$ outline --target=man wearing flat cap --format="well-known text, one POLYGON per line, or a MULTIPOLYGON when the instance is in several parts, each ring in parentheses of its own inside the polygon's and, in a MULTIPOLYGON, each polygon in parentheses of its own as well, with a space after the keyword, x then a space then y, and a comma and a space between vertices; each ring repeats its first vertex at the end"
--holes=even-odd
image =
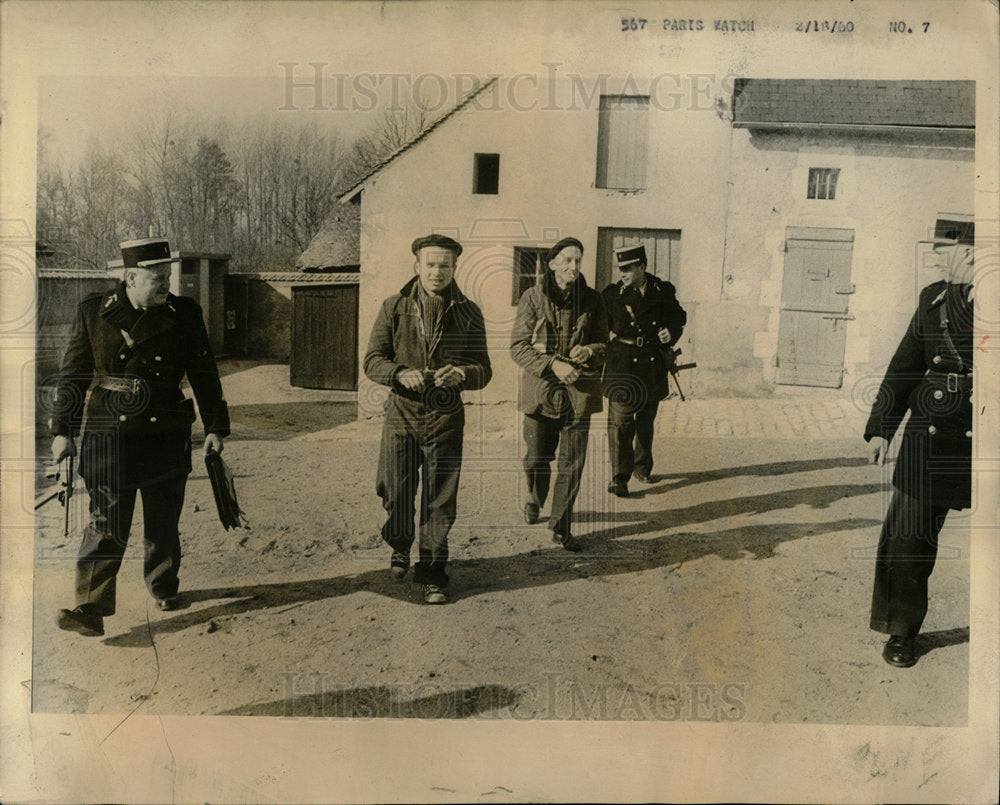
POLYGON ((178 595, 181 552, 178 530, 187 477, 191 470, 191 427, 196 418, 194 402, 180 391, 183 378, 188 377, 206 431, 204 450, 221 452, 229 429, 228 411, 200 308, 194 300, 169 294, 171 252, 165 239, 154 238, 121 243, 124 279, 111 291, 90 295, 81 302, 61 368, 50 426, 53 436, 52 453, 57 462, 77 452, 74 440, 85 421, 80 447, 79 469, 89 492, 91 519, 83 535, 76 565, 76 608, 59 610, 58 627, 90 637, 104 634, 103 618, 115 614, 116 580, 128 539, 137 493, 142 497, 144 532, 143 571, 146 585, 158 608, 171 611, 181 604, 178 595))
POLYGON ((671 283, 648 274, 645 246, 637 245, 614 250, 620 279, 603 290, 611 339, 608 345, 602 390, 609 401, 608 427, 612 478, 608 491, 620 497, 628 497, 628 482, 633 476, 642 483, 652 484, 654 424, 659 402, 669 394, 668 375, 670 351, 681 335, 686 321, 686 313, 677 301, 675 288, 671 283))
POLYGON ((415 276, 382 304, 373 326, 364 360, 364 372, 371 381, 390 387, 383 427, 376 486, 387 514, 381 537, 391 547, 390 570, 397 580, 407 576, 414 535, 415 500, 419 481, 421 487, 418 554, 413 580, 422 586, 425 604, 447 603, 448 534, 455 519, 462 454, 465 416, 461 391, 483 389, 492 376, 481 309, 458 288, 453 276, 463 246, 449 237, 433 233, 412 242, 415 276))
POLYGON ((523 463, 527 484, 527 497, 523 514, 528 525, 538 522, 549 491, 553 463, 558 448, 557 472, 548 524, 553 541, 569 551, 579 552, 583 548, 571 532, 573 509, 579 490, 586 459, 591 415, 601 411, 600 367, 604 360, 606 327, 600 296, 590 287, 580 272, 584 247, 577 238, 567 237, 552 245, 546 256, 547 269, 536 284, 521 295, 511 337, 511 357, 523 369, 518 395, 526 452, 523 463))
POLYGON ((892 480, 893 492, 879 539, 869 628, 888 635, 882 657, 889 665, 906 668, 915 664, 920 654, 916 639, 928 609, 928 582, 936 560, 939 533, 949 511, 971 506, 972 407, 974 306, 973 301, 974 246, 971 230, 962 237, 936 239, 933 246, 948 279, 927 285, 920 293, 917 308, 887 368, 863 434, 870 443, 873 463, 884 464, 888 447, 909 411, 892 480))

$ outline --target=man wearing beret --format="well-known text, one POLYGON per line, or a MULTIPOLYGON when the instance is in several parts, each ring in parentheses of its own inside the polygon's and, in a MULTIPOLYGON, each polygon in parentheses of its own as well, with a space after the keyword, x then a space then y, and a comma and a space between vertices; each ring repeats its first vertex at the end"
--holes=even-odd
POLYGON ((59 610, 57 626, 89 637, 104 634, 103 618, 114 614, 116 606, 116 578, 129 536, 137 492, 142 498, 144 529, 144 579, 160 610, 177 608, 181 551, 178 530, 187 477, 191 470, 191 425, 196 419, 193 400, 185 397, 180 387, 185 375, 190 383, 206 431, 204 450, 222 452, 224 438, 229 432, 229 416, 200 308, 193 300, 169 294, 171 251, 166 239, 156 238, 121 243, 124 279, 111 291, 90 295, 81 302, 57 384, 54 415, 50 420, 53 457, 57 462, 77 452, 74 439, 85 420, 78 465, 90 495, 91 520, 84 532, 76 566, 76 608, 59 610))
POLYGON ((392 549, 389 569, 398 580, 407 575, 414 536, 415 499, 419 480, 421 488, 418 559, 414 567, 414 581, 423 586, 423 600, 430 605, 447 603, 448 534, 454 521, 462 455, 465 414, 460 392, 484 388, 493 375, 487 350, 484 321, 480 308, 463 294, 454 281, 456 262, 463 248, 456 240, 434 233, 412 242, 416 276, 384 302, 374 322, 364 360, 364 371, 369 379, 392 389, 386 403, 376 486, 387 514, 381 537, 392 549))
POLYGON ((910 667, 918 661, 915 640, 928 609, 928 581, 935 563, 939 533, 949 510, 969 508, 971 495, 974 246, 970 233, 963 244, 957 238, 937 240, 934 248, 947 270, 947 280, 934 283, 921 290, 917 308, 884 376, 863 435, 872 446, 872 462, 883 465, 888 446, 909 411, 892 480, 894 490, 879 539, 869 628, 890 636, 883 649, 883 660, 896 667, 910 667))
POLYGON ((548 524, 553 541, 569 551, 579 552, 582 546, 571 533, 573 508, 579 491, 587 453, 591 415, 602 410, 599 372, 605 353, 606 324, 599 294, 589 287, 580 271, 584 247, 577 238, 567 237, 554 244, 546 255, 547 269, 536 285, 524 291, 519 301, 510 344, 511 357, 523 369, 519 392, 519 408, 524 415, 523 430, 526 452, 523 464, 527 482, 527 500, 523 509, 526 523, 537 523, 549 492, 552 462, 558 450, 557 474, 548 524))
POLYGON ((677 301, 675 288, 671 283, 647 273, 647 260, 644 245, 619 248, 615 253, 620 279, 606 288, 603 293, 611 336, 604 373, 603 393, 609 400, 608 428, 612 478, 608 491, 620 497, 628 497, 628 482, 633 475, 642 483, 652 483, 654 423, 660 401, 668 395, 668 354, 681 335, 686 321, 686 313, 677 301))

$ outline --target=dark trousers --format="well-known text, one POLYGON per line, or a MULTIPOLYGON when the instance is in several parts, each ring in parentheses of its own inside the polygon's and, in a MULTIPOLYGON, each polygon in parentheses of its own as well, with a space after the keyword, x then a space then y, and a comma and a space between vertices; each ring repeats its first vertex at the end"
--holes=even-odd
POLYGON ((559 536, 571 535, 572 511, 579 491, 586 458, 590 423, 590 414, 579 417, 568 414, 560 419, 526 414, 523 423, 523 437, 526 444, 526 454, 523 462, 528 488, 528 500, 541 508, 547 499, 551 480, 551 464, 558 452, 556 479, 548 527, 559 536))
POLYGON ((463 444, 464 409, 450 415, 429 411, 420 405, 403 400, 398 403, 391 401, 383 429, 377 488, 388 516, 381 533, 384 541, 396 551, 408 555, 415 538, 414 522, 418 484, 421 488, 419 520, 419 556, 414 568, 414 579, 417 583, 447 586, 449 579, 445 569, 449 554, 447 538, 456 516, 463 444))
POLYGON ((897 490, 893 494, 879 540, 871 612, 870 629, 892 635, 915 636, 919 631, 927 611, 928 601, 928 580, 934 567, 938 545, 938 539, 948 508, 931 504, 897 490))
POLYGON ((609 399, 608 429, 613 481, 627 483, 631 477, 634 469, 650 474, 653 466, 652 445, 654 433, 654 426, 659 404, 658 400, 650 402, 635 412, 630 412, 626 405, 609 399))
POLYGON ((181 558, 178 524, 182 508, 187 477, 183 474, 161 482, 136 489, 122 490, 108 484, 88 483, 91 520, 84 532, 76 567, 76 604, 97 609, 105 616, 114 614, 116 607, 116 578, 129 537, 137 493, 141 494, 143 507, 144 549, 143 572, 147 588, 154 598, 175 596, 179 587, 178 574, 181 558))

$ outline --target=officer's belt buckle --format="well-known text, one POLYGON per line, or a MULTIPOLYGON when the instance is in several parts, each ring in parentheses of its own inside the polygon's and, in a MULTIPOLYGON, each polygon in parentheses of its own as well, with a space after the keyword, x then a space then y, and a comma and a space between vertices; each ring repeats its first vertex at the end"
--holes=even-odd
POLYGON ((123 378, 117 377, 105 376, 99 381, 99 385, 103 388, 110 391, 122 393, 127 393, 135 395, 139 394, 142 382, 140 378, 123 378))
POLYGON ((642 335, 641 334, 636 336, 635 341, 635 346, 636 346, 641 348, 644 344, 644 339, 642 335))
POLYGON ((959 375, 956 373, 948 373, 946 377, 946 387, 948 392, 953 393, 957 393, 959 390, 959 375))

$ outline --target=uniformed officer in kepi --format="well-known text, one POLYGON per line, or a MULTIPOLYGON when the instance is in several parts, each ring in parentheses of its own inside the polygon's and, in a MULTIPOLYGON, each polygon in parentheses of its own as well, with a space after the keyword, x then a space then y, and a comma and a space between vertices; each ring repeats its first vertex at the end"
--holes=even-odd
POLYGON ((928 581, 935 563, 939 534, 948 511, 971 506, 973 323, 973 290, 974 246, 954 239, 937 240, 933 249, 946 262, 948 279, 931 284, 921 291, 917 308, 887 368, 863 435, 872 445, 872 461, 882 465, 890 442, 909 411, 909 418, 904 429, 892 481, 894 488, 879 541, 869 627, 889 636, 882 654, 887 664, 906 668, 916 663, 919 655, 916 639, 928 609, 928 581))
POLYGON ((125 277, 113 290, 87 296, 79 307, 57 386, 55 414, 50 421, 53 457, 57 462, 76 451, 74 439, 85 419, 78 464, 90 496, 91 519, 84 531, 76 565, 76 607, 58 612, 58 627, 91 637, 104 634, 103 618, 115 613, 117 576, 129 535, 137 491, 142 495, 144 530, 144 579, 158 608, 169 611, 180 606, 178 572, 181 556, 178 528, 187 477, 191 470, 191 427, 196 418, 193 401, 182 393, 180 385, 185 375, 191 384, 206 433, 204 450, 221 452, 230 427, 228 411, 199 305, 194 300, 169 294, 170 250, 166 239, 156 238, 121 243, 125 277), (84 418, 84 399, 89 394, 84 418))
POLYGON ((607 490, 619 497, 628 497, 628 482, 633 475, 642 483, 652 483, 654 423, 660 400, 669 395, 668 374, 671 349, 681 336, 687 317, 677 300, 675 286, 646 272, 647 260, 644 246, 639 245, 614 250, 620 279, 602 291, 610 331, 601 393, 609 399, 608 426, 612 481, 607 490))

